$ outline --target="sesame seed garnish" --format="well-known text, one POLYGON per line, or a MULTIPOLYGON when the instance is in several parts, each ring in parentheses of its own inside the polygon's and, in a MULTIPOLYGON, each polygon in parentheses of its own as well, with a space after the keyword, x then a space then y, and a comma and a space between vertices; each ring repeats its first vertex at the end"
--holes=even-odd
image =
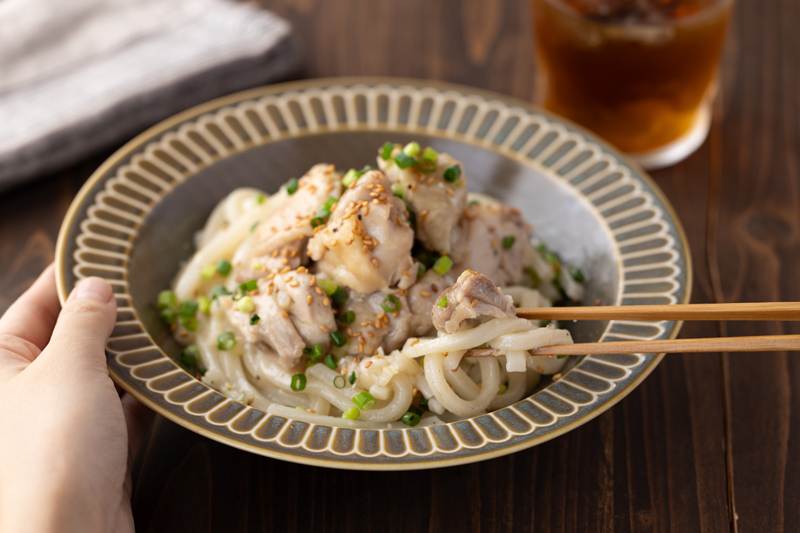
POLYGON ((413 183, 412 182, 411 187, 412 192, 415 192, 417 188, 417 183, 413 183))
POLYGON ((380 204, 379 198, 376 198, 372 200, 373 204, 378 205, 380 204))
POLYGON ((375 335, 371 332, 368 331, 367 334, 370 338, 374 339, 375 337, 375 335))
POLYGON ((372 364, 372 362, 371 361, 367 361, 364 366, 365 369, 368 369, 372 364))
POLYGON ((182 331, 178 334, 182 337, 187 337, 188 335, 189 334, 185 331, 182 331))
POLYGON ((309 305, 312 304, 313 300, 313 297, 311 295, 307 295, 307 302, 309 305))
POLYGON ((323 298, 323 305, 327 307, 328 306, 330 305, 330 300, 327 296, 323 298))
POLYGON ((288 265, 289 262, 288 259, 284 258, 280 260, 280 263, 283 265, 288 265))
POLYGON ((324 292, 319 286, 315 286, 314 289, 317 294, 321 296, 325 295, 324 294, 324 292))
POLYGON ((302 274, 308 272, 307 268, 303 266, 301 266, 297 268, 297 273, 302 274))
POLYGON ((403 269, 402 272, 403 275, 407 277, 411 276, 410 275, 409 272, 405 269, 403 269))
POLYGON ((430 297, 431 295, 430 291, 424 290, 420 292, 423 297, 430 297))
POLYGON ((285 267, 279 271, 279 274, 285 274, 290 271, 291 271, 291 268, 287 266, 288 267, 285 267))
POLYGON ((284 310, 280 310, 282 311, 280 313, 283 318, 287 318, 289 317, 288 313, 284 310))
POLYGON ((321 331, 322 331, 325 333, 330 333, 330 329, 326 326, 324 325, 320 325, 319 327, 321 331))
POLYGON ((277 258, 280 252, 281 251, 277 249, 273 251, 271 255, 273 258, 277 258))
POLYGON ((454 197, 454 193, 453 189, 448 187, 447 189, 447 193, 450 197, 454 197))
POLYGON ((432 185, 435 181, 435 176, 431 176, 428 180, 428 185, 432 185))
POLYGON ((375 268, 379 268, 379 263, 377 259, 373 257, 371 260, 372 263, 375 268))
POLYGON ((411 346, 413 346, 420 342, 420 339, 416 338, 415 338, 411 340, 410 345, 411 346))
POLYGON ((309 285, 312 286, 314 286, 315 285, 317 280, 315 275, 312 275, 309 281, 309 285))
POLYGON ((369 214, 370 210, 369 205, 368 205, 363 208, 363 216, 367 216, 369 214))
POLYGON ((291 288, 295 288, 299 287, 299 283, 298 281, 294 281, 289 284, 289 285, 291 288))
POLYGON ((471 303, 471 307, 475 308, 478 302, 478 300, 477 299, 473 299, 471 303))
POLYGON ((398 291, 398 295, 400 296, 404 296, 406 294, 406 290, 404 289, 399 289, 398 291))

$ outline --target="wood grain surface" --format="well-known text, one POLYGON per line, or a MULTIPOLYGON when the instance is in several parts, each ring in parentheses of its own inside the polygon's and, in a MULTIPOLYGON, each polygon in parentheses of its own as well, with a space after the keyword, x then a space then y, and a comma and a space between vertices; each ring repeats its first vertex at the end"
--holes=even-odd
MULTIPOLYGON (((138 531, 382 531, 697 532, 797 530, 800 526, 800 424, 800 397, 792 386, 800 382, 800 364, 793 353, 669 355, 651 376, 616 407, 576 430, 536 448, 478 464, 439 470, 398 473, 351 472, 302 466, 259 457, 213 442, 158 418, 135 465, 133 505, 138 531)), ((800 300, 796 273, 800 264, 799 125, 800 1, 772 0, 765 2, 738 2, 723 61, 721 88, 708 141, 684 163, 651 174, 668 195, 685 227, 695 260, 693 303, 800 300)), ((471 85, 531 100, 536 79, 528 3, 523 0, 260 0, 262 5, 291 20, 305 53, 304 76, 387 75, 435 79, 471 85)), ((0 195, 0 312, 26 288, 52 258, 57 229, 73 195, 107 153, 0 195)), ((800 324, 770 322, 694 323, 684 325, 683 338, 800 333, 800 324)))

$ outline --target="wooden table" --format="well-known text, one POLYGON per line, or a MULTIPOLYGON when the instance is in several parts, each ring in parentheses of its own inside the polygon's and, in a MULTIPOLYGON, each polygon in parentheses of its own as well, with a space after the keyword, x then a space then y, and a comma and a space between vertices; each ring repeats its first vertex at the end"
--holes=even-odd
MULTIPOLYGON (((246 454, 208 440, 158 418, 136 466, 133 505, 139 531, 559 531, 734 531, 730 518, 735 511, 741 531, 797 530, 800 526, 800 454, 794 455, 800 442, 800 363, 787 353, 755 354, 670 355, 648 379, 616 407, 571 433, 533 449, 478 464, 432 471, 389 473, 351 472, 301 466, 246 454)), ((796 271, 800 265, 800 51, 800 1, 776 0, 738 3, 723 61, 722 84, 710 137, 697 153, 678 166, 652 173, 684 222, 694 257, 694 302, 800 300, 796 271)), ((262 0, 263 4, 292 21, 305 50, 305 76, 389 75, 446 80, 531 99, 535 78, 528 4, 523 0, 405 1, 346 0, 262 0)), ((0 311, 5 310, 53 257, 54 242, 63 215, 77 189, 109 152, 0 196, 0 311)), ((684 326, 683 337, 799 333, 798 325, 774 323, 694 324, 684 326)))

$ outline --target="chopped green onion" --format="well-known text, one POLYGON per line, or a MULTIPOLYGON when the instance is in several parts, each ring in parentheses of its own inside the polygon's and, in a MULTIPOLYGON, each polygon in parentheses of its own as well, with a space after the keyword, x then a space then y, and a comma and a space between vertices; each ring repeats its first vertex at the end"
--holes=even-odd
POLYGON ((417 165, 417 167, 420 172, 428 174, 436 171, 436 163, 431 161, 424 160, 420 160, 417 165))
POLYGON ((503 383, 499 385, 498 391, 498 395, 501 395, 506 393, 508 389, 507 384, 503 383))
POLYGON ((330 336, 332 340, 337 347, 343 347, 347 342, 344 336, 340 331, 336 330, 331 332, 330 336))
POLYGON ((515 236, 505 236, 502 241, 502 245, 503 249, 510 249, 513 245, 515 241, 515 236))
POLYGON ((570 356, 567 355, 558 355, 557 358, 560 359, 565 358, 570 356))
POLYGON ((330 211, 335 204, 339 201, 337 198, 333 197, 329 197, 325 204, 324 203, 323 209, 326 210, 330 211))
POLYGON ((551 323, 553 321, 549 320, 543 320, 539 322, 539 327, 545 327, 551 323))
POLYGON ((243 313, 248 314, 252 313, 255 309, 255 304, 253 300, 250 296, 245 296, 239 300, 238 299, 237 306, 238 310, 243 313))
POLYGON ((198 373, 202 376, 204 376, 207 371, 206 367, 203 365, 198 365, 197 367, 198 373))
POLYGON ((350 376, 349 378, 349 382, 352 386, 356 381, 356 375, 354 371, 353 371, 350 376))
POLYGON ((172 291, 168 290, 164 290, 159 293, 158 298, 158 305, 159 309, 174 309, 178 306, 177 295, 172 291))
POLYGON ((329 279, 322 278, 317 280, 317 283, 320 287, 326 294, 326 295, 330 296, 334 294, 339 287, 335 282, 329 279))
POLYGON ((435 163, 438 157, 438 153, 432 147, 427 147, 424 151, 420 158, 421 160, 428 161, 435 163))
POLYGON ((461 174, 461 169, 459 165, 455 164, 449 166, 445 169, 443 177, 446 182, 451 183, 455 182, 460 178, 461 174))
POLYGON ((479 202, 476 200, 472 200, 466 204, 466 207, 469 207, 475 205, 479 205, 479 202))
POLYGON ((524 268, 524 272, 529 278, 531 282, 534 287, 538 287, 541 281, 538 275, 535 270, 531 267, 524 268))
POLYGON ((335 304, 340 305, 344 303, 349 297, 346 291, 345 292, 340 286, 331 296, 331 297, 335 304))
POLYGON ((334 371, 337 367, 337 361, 336 357, 332 354, 328 354, 324 359, 323 361, 326 366, 334 371))
POLYGON ((293 177, 287 182, 286 187, 286 191, 288 195, 292 195, 297 192, 299 184, 299 183, 298 179, 293 177))
POLYGON ((250 228, 250 232, 252 233, 255 230, 259 223, 259 221, 255 221, 250 228))
POLYGON ((369 171, 375 170, 374 168, 368 165, 365 165, 361 170, 357 172, 357 175, 359 178, 364 174, 369 171))
POLYGON ((568 267, 568 271, 570 275, 576 282, 581 283, 585 282, 585 278, 583 273, 580 269, 572 265, 568 267))
POLYGON ((194 345, 189 345, 181 351, 180 358, 181 362, 188 367, 192 367, 196 365, 199 358, 199 352, 198 348, 194 345))
POLYGON ((408 156, 413 157, 419 154, 421 150, 420 145, 416 142, 411 142, 406 144, 403 149, 403 153, 408 156))
POLYGON ((437 274, 442 275, 446 274, 449 271, 453 264, 453 262, 448 255, 443 255, 438 258, 435 262, 432 268, 437 274))
POLYGON ((258 280, 254 279, 246 282, 241 285, 246 291, 252 291, 257 289, 258 288, 257 281, 258 280))
POLYGON ((210 306, 211 302, 207 297, 203 296, 199 296, 197 301, 198 303, 198 308, 200 312, 204 314, 208 314, 210 310, 210 306))
POLYGON ((304 390, 306 386, 307 380, 306 376, 303 374, 296 374, 292 376, 290 385, 293 391, 299 392, 304 390))
POLYGON ((236 342, 234 335, 232 332, 227 331, 222 333, 218 336, 217 343, 218 348, 225 351, 229 350, 235 346, 236 342))
POLYGON ((396 183, 392 184, 392 192, 394 196, 402 199, 403 197, 404 192, 403 191, 403 187, 401 183, 396 183))
POLYGON ((216 266, 216 271, 222 275, 227 276, 230 272, 232 267, 231 263, 224 259, 220 259, 220 260, 216 266))
POLYGON ((201 272, 201 277, 204 279, 211 279, 214 275, 216 272, 216 267, 213 265, 206 265, 202 267, 201 272))
POLYGON ((355 313, 352 311, 348 311, 342 315, 340 319, 341 324, 346 325, 352 324, 355 319, 355 313))
POLYGON ((198 304, 197 301, 191 300, 187 300, 182 302, 178 308, 177 314, 182 317, 192 317, 195 315, 198 308, 198 304))
POLYGON ((419 403, 420 407, 424 409, 429 410, 429 404, 428 406, 429 401, 427 398, 423 397, 421 397, 419 401, 419 403))
POLYGON ((343 389, 346 385, 346 381, 344 377, 340 375, 334 378, 333 382, 334 386, 338 389, 343 389))
POLYGON ((416 164, 414 158, 409 156, 403 152, 400 152, 394 159, 395 163, 397 164, 399 168, 403 169, 407 168, 416 164))
POLYGON ((254 325, 258 324, 260 320, 260 316, 258 314, 254 314, 251 318, 250 321, 250 325, 254 325))
POLYGON ((415 413, 421 417, 424 413, 424 411, 420 408, 413 405, 410 405, 408 409, 409 409, 409 412, 415 413))
POLYGON ((165 309, 161 311, 160 316, 161 320, 165 322, 166 324, 170 325, 174 324, 177 318, 177 314, 174 310, 170 309, 165 309))
POLYGON ((315 364, 319 361, 323 353, 321 344, 317 344, 312 347, 303 349, 303 353, 311 357, 311 362, 315 364))
POLYGON ((182 317, 182 324, 185 330, 193 332, 196 331, 198 327, 198 322, 196 318, 192 317, 182 317))
POLYGON ((418 279, 422 277, 424 274, 426 270, 425 266, 420 262, 418 262, 418 279))
POLYGON ((438 303, 437 301, 437 305, 443 308, 446 308, 447 306, 447 298, 445 295, 438 303))
POLYGON ((352 399, 353 403, 361 410, 367 410, 371 408, 375 405, 376 401, 374 397, 370 393, 366 391, 362 391, 355 395, 352 399))
POLYGON ((348 187, 357 181, 359 177, 356 170, 351 168, 344 176, 342 180, 342 184, 344 187, 348 187))
POLYGON ((395 296, 390 294, 389 293, 381 304, 381 308, 388 313, 393 313, 399 311, 401 306, 401 301, 395 296))
POLYGON ((348 420, 357 420, 359 417, 360 413, 359 409, 355 407, 352 407, 348 409, 342 414, 342 418, 348 420))
POLYGON ((324 209, 317 212, 311 220, 310 223, 313 229, 326 223, 330 215, 330 210, 324 209))
POLYGON ((382 148, 381 157, 384 160, 388 160, 391 158, 391 154, 394 148, 393 144, 389 142, 385 142, 382 148))
POLYGON ((212 288, 211 293, 212 299, 215 299, 220 296, 224 296, 231 295, 231 294, 224 286, 220 285, 219 285, 212 288))
POLYGON ((265 199, 266 198, 264 194, 259 194, 256 198, 256 203, 259 205, 263 203, 265 199))
POLYGON ((408 412, 402 416, 401 421, 405 424, 411 427, 418 425, 421 419, 420 415, 412 412, 408 412))

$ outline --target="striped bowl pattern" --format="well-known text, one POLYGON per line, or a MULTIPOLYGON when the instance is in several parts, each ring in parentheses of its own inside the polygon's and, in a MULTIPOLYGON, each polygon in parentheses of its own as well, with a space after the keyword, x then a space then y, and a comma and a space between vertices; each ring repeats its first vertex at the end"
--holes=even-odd
MULTIPOLYGON (((462 87, 392 79, 338 79, 285 84, 242 93, 191 110, 150 130, 121 150, 128 159, 112 176, 98 171, 78 197, 63 226, 58 244, 59 286, 62 302, 74 281, 90 276, 104 277, 113 285, 118 305, 118 321, 106 348, 111 375, 122 387, 165 416, 204 435, 253 452, 297 462, 353 469, 413 469, 466 463, 508 453, 548 440, 589 420, 621 399, 657 365, 663 354, 586 356, 560 379, 515 405, 459 422, 429 427, 381 430, 335 428, 277 417, 230 399, 191 377, 161 350, 141 324, 128 290, 129 260, 137 234, 151 210, 171 190, 204 167, 248 149, 287 138, 340 131, 381 130, 434 135, 496 150, 572 186, 575 194, 593 206, 615 240, 619 273, 617 304, 674 304, 688 301, 690 288, 689 248, 666 200, 652 183, 611 148, 574 126, 519 101, 462 87), (92 198, 85 191, 97 191, 98 180, 105 181, 92 198)), ((663 339, 676 336, 679 322, 610 321, 600 341, 663 339)))

